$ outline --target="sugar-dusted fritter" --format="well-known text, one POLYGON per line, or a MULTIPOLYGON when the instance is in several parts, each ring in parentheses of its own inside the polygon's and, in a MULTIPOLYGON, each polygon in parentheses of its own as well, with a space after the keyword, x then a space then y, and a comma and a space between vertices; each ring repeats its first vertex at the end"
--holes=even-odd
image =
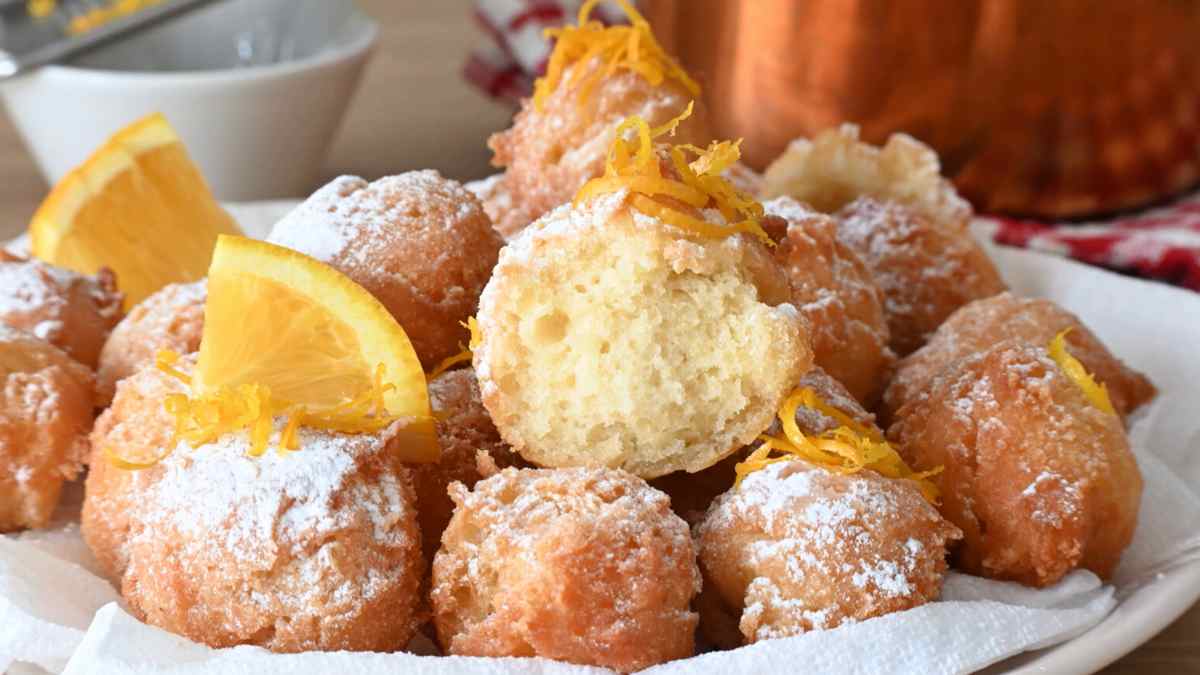
POLYGON ((736 622, 744 643, 796 635, 915 607, 938 598, 946 568, 946 545, 960 536, 959 530, 942 518, 911 481, 886 478, 868 469, 846 475, 799 458, 772 463, 746 476, 738 486, 719 496, 695 530, 706 593, 701 622, 706 634, 721 646, 732 646, 728 629, 736 622))
POLYGON ((1106 387, 1114 408, 1124 417, 1154 397, 1157 391, 1146 376, 1126 366, 1073 314, 1048 299, 1020 298, 1007 292, 972 302, 959 309, 944 322, 924 346, 904 359, 889 384, 884 399, 885 409, 893 412, 931 385, 942 370, 955 367, 959 360, 1007 339, 1021 340, 1034 345, 1046 346, 1060 331, 1069 330, 1065 337, 1069 351, 1106 387))
POLYGON ((965 357, 940 372, 932 383, 898 409, 888 435, 917 469, 943 466, 943 471, 932 479, 941 487, 941 513, 964 532, 964 540, 955 552, 955 564, 969 573, 1042 587, 1056 582, 1073 569, 1083 567, 1106 579, 1112 574, 1136 527, 1143 482, 1120 418, 1091 384, 1071 378, 1046 347, 1009 339, 965 357))
POLYGON ((113 406, 103 414, 92 437, 96 472, 89 476, 83 522, 84 537, 108 573, 115 576, 131 612, 144 622, 217 648, 250 643, 280 652, 351 650, 396 651, 408 644, 421 620, 419 585, 425 569, 410 471, 400 463, 395 443, 402 442, 398 422, 380 432, 352 435, 300 428, 297 450, 250 456, 249 431, 233 432, 195 448, 173 438, 173 419, 163 411, 163 395, 182 392, 180 382, 150 367, 119 383, 113 406), (150 469, 128 470, 118 462, 136 462, 161 457, 150 469))
POLYGON ((948 226, 898 202, 881 202, 871 197, 860 197, 838 212, 839 234, 865 261, 884 297, 884 311, 889 329, 892 349, 902 357, 919 348, 947 317, 966 303, 1005 291, 1006 286, 995 266, 967 229, 948 226))
POLYGON ((859 128, 853 124, 843 124, 838 127, 825 130, 811 139, 798 138, 768 167, 764 175, 762 193, 764 197, 790 196, 822 212, 835 213, 861 196, 872 197, 875 201, 899 203, 948 230, 965 230, 972 215, 971 205, 957 193, 952 183, 940 175, 940 161, 934 150, 907 134, 892 134, 881 148, 859 140, 859 128))
POLYGON ((862 403, 872 407, 882 392, 896 357, 889 346, 890 334, 885 316, 883 295, 877 286, 871 271, 854 250, 838 238, 838 224, 835 219, 806 207, 789 197, 779 197, 764 203, 766 214, 786 219, 786 229, 774 250, 775 257, 787 274, 792 291, 792 302, 809 323, 815 363, 840 382, 862 403))
POLYGON ((370 183, 360 178, 345 176, 333 180, 275 225, 269 241, 303 252, 341 271, 376 296, 404 328, 425 368, 432 369, 443 359, 458 352, 469 337, 461 323, 475 312, 479 294, 489 277, 503 243, 476 197, 458 182, 441 177, 436 171, 426 170, 382 178, 370 183))
POLYGON ((0 250, 0 323, 28 332, 66 351, 68 355, 89 368, 95 368, 102 348, 110 332, 122 317, 123 295, 118 292, 115 277, 109 269, 102 269, 94 276, 83 275, 36 260, 21 258, 0 250))
POLYGON ((0 324, 0 533, 48 525, 58 503, 62 485, 79 474, 86 460, 87 434, 93 420, 93 377, 90 371, 58 348, 28 333, 0 324))
MULTIPOLYGON (((495 166, 506 168, 500 191, 507 193, 510 206, 495 223, 498 230, 509 239, 548 211, 572 199, 588 180, 602 175, 617 126, 628 117, 637 115, 655 127, 672 119, 692 101, 699 100, 699 86, 659 47, 648 25, 629 5, 624 6, 632 24, 605 27, 591 20, 586 10, 576 24, 558 29, 546 76, 538 81, 534 97, 523 102, 511 128, 493 135, 489 141, 495 166)), ((695 114, 676 128, 675 141, 703 146, 712 139, 703 103, 697 103, 695 114)))
POLYGON ((97 403, 105 407, 112 401, 117 382, 133 374, 153 361, 156 353, 163 349, 189 355, 199 349, 204 323, 204 306, 207 295, 206 280, 183 284, 171 284, 161 289, 133 308, 114 328, 106 341, 100 354, 97 372, 97 403))
POLYGON ((476 484, 473 492, 456 483, 451 492, 457 507, 434 562, 432 601, 439 640, 450 654, 485 656, 536 656, 630 672, 693 654, 697 616, 689 607, 701 584, 688 525, 671 512, 668 498, 636 477, 618 469, 508 469, 476 484))

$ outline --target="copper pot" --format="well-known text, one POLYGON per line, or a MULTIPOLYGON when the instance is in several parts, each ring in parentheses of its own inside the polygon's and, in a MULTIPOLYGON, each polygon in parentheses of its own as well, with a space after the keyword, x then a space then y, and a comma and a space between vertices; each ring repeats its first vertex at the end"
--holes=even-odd
POLYGON ((894 131, 906 131, 937 148, 945 170, 980 210, 1046 217, 1077 217, 1143 206, 1186 190, 1200 181, 1200 0, 717 0, 645 0, 647 13, 664 44, 707 84, 705 93, 721 136, 744 137, 747 161, 759 169, 767 164, 796 136, 809 135, 844 121, 858 122, 867 140, 879 143, 894 131))

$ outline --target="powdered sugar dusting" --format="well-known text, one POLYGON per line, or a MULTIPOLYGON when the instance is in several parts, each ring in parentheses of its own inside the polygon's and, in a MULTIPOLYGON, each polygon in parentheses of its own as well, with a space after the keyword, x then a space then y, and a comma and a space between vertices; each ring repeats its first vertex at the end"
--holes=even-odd
MULTIPOLYGON (((421 247, 419 243, 434 237, 440 239, 451 238, 464 221, 486 218, 476 197, 459 183, 444 178, 435 170, 422 170, 386 177, 370 183, 359 177, 342 176, 321 188, 274 226, 268 240, 273 243, 294 249, 339 267, 350 267, 366 275, 385 275, 393 273, 379 266, 389 251, 420 250, 435 252, 447 248, 435 246, 421 247)), ((447 250, 440 254, 444 257, 456 252, 447 250)))
POLYGON ((941 579, 945 541, 958 535, 910 483, 885 479, 870 471, 844 476, 799 459, 774 463, 747 476, 739 486, 717 499, 697 531, 704 565, 742 565, 756 575, 745 591, 742 631, 752 639, 766 639, 837 626, 848 619, 860 619, 924 602, 930 598, 930 583, 941 579))
MULTIPOLYGON (((336 499, 358 468, 361 455, 379 451, 382 439, 374 435, 348 435, 303 429, 298 433, 301 450, 282 454, 272 450, 257 458, 246 455, 249 445, 248 431, 226 434, 213 442, 194 449, 181 440, 173 453, 159 464, 166 470, 150 495, 144 514, 147 524, 170 523, 176 530, 204 536, 225 532, 226 540, 213 543, 236 557, 252 560, 261 555, 263 545, 294 544, 303 538, 320 537, 348 526, 355 511, 341 509, 336 499)), ((387 539, 397 534, 386 526, 403 510, 393 476, 390 484, 384 476, 378 486, 384 503, 368 507, 377 540, 392 546, 403 543, 387 539)), ((281 417, 272 444, 276 443, 284 423, 281 417)), ((149 527, 144 534, 150 535, 155 528, 149 527)))
POLYGON ((0 263, 0 315, 34 315, 53 318, 45 318, 31 327, 31 332, 43 339, 50 339, 63 329, 61 317, 66 315, 69 289, 80 277, 67 271, 35 261, 0 263))

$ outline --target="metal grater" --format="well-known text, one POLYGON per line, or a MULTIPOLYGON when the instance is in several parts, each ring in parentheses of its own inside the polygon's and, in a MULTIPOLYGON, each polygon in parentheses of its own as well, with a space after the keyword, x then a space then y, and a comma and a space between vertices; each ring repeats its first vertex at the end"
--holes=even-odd
POLYGON ((207 4, 214 0, 158 0, 78 33, 73 33, 71 27, 77 19, 122 3, 117 0, 58 0, 52 3, 53 10, 44 16, 35 17, 30 14, 31 3, 27 0, 0 0, 0 79, 7 78, 37 66, 58 62, 127 34, 150 26, 171 17, 207 4))

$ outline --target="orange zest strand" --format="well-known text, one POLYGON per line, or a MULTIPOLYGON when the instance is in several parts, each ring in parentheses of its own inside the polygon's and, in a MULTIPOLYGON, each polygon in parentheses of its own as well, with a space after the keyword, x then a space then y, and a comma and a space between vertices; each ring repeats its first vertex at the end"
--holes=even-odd
POLYGON ((935 504, 940 496, 936 485, 928 479, 942 471, 940 466, 927 471, 915 472, 905 463, 898 453, 877 431, 855 421, 843 412, 827 404, 809 387, 794 390, 779 408, 778 417, 784 432, 782 438, 766 435, 760 436, 761 445, 734 468, 737 476, 735 487, 739 486, 746 476, 776 462, 794 459, 802 459, 842 474, 852 474, 865 469, 870 469, 888 478, 913 480, 927 501, 935 504), (830 416, 843 425, 816 436, 805 435, 796 424, 796 411, 801 405, 830 416))
POLYGON ((652 128, 639 116, 628 117, 616 129, 615 137, 608 154, 604 174, 587 182, 575 196, 574 203, 578 205, 602 195, 626 189, 633 193, 630 203, 634 209, 670 225, 706 238, 724 238, 739 233, 751 234, 769 246, 775 245, 760 224, 765 210, 753 197, 739 191, 721 174, 740 158, 740 141, 713 142, 706 150, 688 144, 669 146, 665 149, 675 175, 664 174, 661 158, 654 145, 654 139, 673 134, 680 123, 691 115, 694 104, 690 103, 681 114, 660 127, 652 128), (691 215, 660 201, 656 198, 669 198, 696 209, 716 209, 729 224, 719 224, 691 215), (688 161, 689 154, 696 158, 688 161))
POLYGON ((170 350, 162 349, 158 351, 155 356, 155 365, 157 369, 186 384, 191 384, 191 377, 176 367, 180 357, 179 353, 170 350))
POLYGON ((535 82, 533 101, 536 109, 541 112, 548 96, 564 82, 564 75, 570 65, 598 60, 600 65, 594 69, 579 68, 573 71, 565 83, 578 86, 580 108, 584 105, 603 78, 612 76, 618 69, 634 72, 655 87, 668 79, 676 80, 694 96, 700 96, 701 88, 677 62, 666 53, 655 37, 648 22, 627 0, 614 0, 630 20, 630 25, 606 26, 590 17, 600 0, 586 0, 579 9, 576 25, 545 29, 544 35, 556 42, 547 64, 546 74, 535 82))
POLYGON ((135 462, 121 457, 114 452, 108 447, 104 447, 102 450, 107 461, 113 466, 120 469, 130 471, 137 471, 150 468, 170 455, 173 448, 169 448, 165 454, 159 456, 148 462, 135 462))
MULTIPOLYGON (((163 0, 110 0, 106 3, 94 4, 89 9, 72 17, 67 26, 67 33, 71 35, 80 35, 110 22, 123 18, 148 7, 158 4, 163 0)), ((56 3, 48 2, 50 13, 54 10, 56 3)), ((31 11, 34 5, 31 1, 30 5, 31 11)))
POLYGON ((41 19, 46 17, 53 13, 57 7, 57 0, 27 0, 26 6, 28 15, 36 19, 41 19))
POLYGON ((1093 375, 1088 372, 1082 363, 1067 351, 1065 338, 1071 332, 1072 328, 1068 328, 1059 332, 1050 342, 1047 348, 1050 356, 1058 365, 1064 374, 1079 387, 1091 404, 1098 409, 1113 415, 1117 414, 1109 396, 1106 386, 1095 379, 1093 375))
MULTIPOLYGON (((399 419, 387 414, 385 395, 396 387, 384 381, 385 369, 380 363, 376 368, 369 388, 354 398, 324 411, 313 412, 273 397, 269 387, 256 384, 219 387, 214 391, 192 396, 181 393, 168 394, 164 399, 164 408, 174 419, 172 447, 182 440, 194 448, 214 441, 224 434, 246 429, 250 431, 250 448, 246 451, 249 457, 260 457, 268 450, 275 427, 276 416, 285 416, 287 421, 278 439, 278 451, 282 453, 298 449, 298 430, 300 426, 350 434, 379 432, 399 419)), ((190 384, 190 377, 177 368, 178 354, 163 349, 156 356, 156 365, 163 372, 186 384, 190 384)), ((107 457, 114 466, 128 470, 140 470, 150 467, 169 456, 169 452, 147 463, 126 460, 106 450, 107 457)))
POLYGON ((475 317, 470 317, 467 322, 459 322, 462 326, 470 331, 470 340, 468 346, 464 347, 459 342, 460 352, 444 359, 434 368, 426 374, 427 381, 440 375, 459 363, 469 362, 473 357, 473 352, 479 344, 482 337, 475 317))

